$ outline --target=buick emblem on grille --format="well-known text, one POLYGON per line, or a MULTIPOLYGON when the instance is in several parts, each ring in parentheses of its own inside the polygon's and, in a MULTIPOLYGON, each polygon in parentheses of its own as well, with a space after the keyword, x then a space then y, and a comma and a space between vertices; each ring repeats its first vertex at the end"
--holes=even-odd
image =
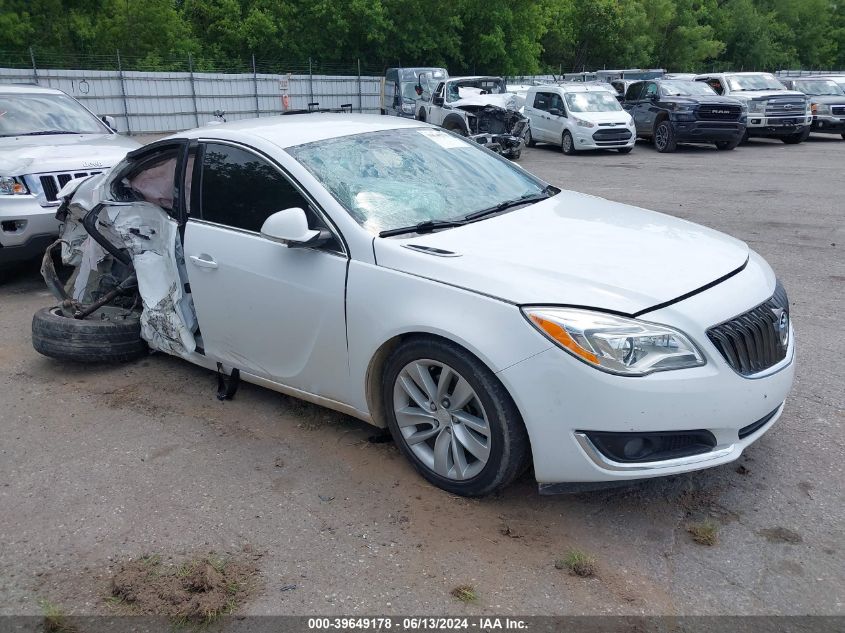
POLYGON ((772 311, 776 318, 774 326, 779 337, 780 342, 783 347, 786 348, 788 340, 789 328, 789 317, 787 312, 782 308, 773 308, 772 311))

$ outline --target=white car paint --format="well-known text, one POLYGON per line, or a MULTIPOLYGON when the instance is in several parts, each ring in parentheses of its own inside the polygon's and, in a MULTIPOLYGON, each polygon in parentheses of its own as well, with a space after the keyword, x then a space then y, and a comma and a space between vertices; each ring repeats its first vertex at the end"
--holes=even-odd
MULTIPOLYGON (((183 354, 190 361, 213 370, 219 362, 226 373, 238 368, 243 379, 351 414, 376 425, 386 424, 379 398, 381 360, 400 335, 427 334, 445 338, 471 352, 496 375, 517 404, 530 439, 535 472, 540 483, 625 480, 691 471, 733 460, 777 420, 792 383, 794 344, 791 334, 785 359, 749 378, 734 372, 707 338, 706 330, 760 304, 773 294, 777 279, 765 261, 740 241, 685 221, 569 191, 479 222, 431 233, 390 238, 378 237, 359 224, 301 163, 285 149, 309 142, 375 131, 432 127, 421 123, 392 117, 316 114, 245 121, 185 132, 170 138, 234 143, 270 157, 296 180, 342 242, 342 249, 291 248, 255 233, 189 218, 184 239, 186 267, 205 350, 183 354), (605 373, 574 358, 531 326, 520 308, 528 304, 576 306, 630 315, 678 329, 692 339, 706 361, 705 365, 633 378, 605 373), (718 439, 718 446, 703 455, 633 466, 605 463, 584 445, 580 430, 614 431, 707 429, 718 439), (776 415, 749 437, 739 441, 736 431, 776 409, 776 415), (407 248, 413 245, 441 249, 438 256, 407 248)), ((89 191, 98 183, 82 184, 73 203, 84 207, 100 197, 89 191)))
MULTIPOLYGON (((127 152, 140 146, 137 142, 116 133, 101 122, 96 124, 103 130, 96 134, 17 136, 0 136, 0 177, 11 177, 19 179, 26 185, 28 193, 16 195, 0 195, 0 265, 28 259, 43 252, 45 246, 59 235, 59 223, 54 216, 59 202, 47 198, 40 177, 71 178, 77 175, 103 172, 121 160, 127 152)), ((60 90, 24 85, 0 85, 0 97, 14 97, 18 95, 60 95, 71 98, 60 90)), ((94 114, 89 112, 92 120, 98 120, 94 114)), ((57 181, 56 191, 61 187, 61 181, 57 181)), ((77 103, 80 109, 87 111, 82 105, 77 103)))
POLYGON ((569 131, 573 139, 575 150, 584 150, 634 148, 636 141, 636 132, 633 119, 624 109, 601 112, 572 112, 565 100, 567 94, 602 92, 616 96, 616 92, 611 85, 583 84, 570 84, 533 86, 526 92, 524 114, 529 119, 532 141, 561 145, 564 131, 569 131), (600 130, 624 130, 630 133, 630 138, 611 143, 597 142, 593 135, 600 130), (538 95, 555 95, 560 115, 539 107, 538 95), (591 128, 578 123, 579 120, 587 123, 591 128))

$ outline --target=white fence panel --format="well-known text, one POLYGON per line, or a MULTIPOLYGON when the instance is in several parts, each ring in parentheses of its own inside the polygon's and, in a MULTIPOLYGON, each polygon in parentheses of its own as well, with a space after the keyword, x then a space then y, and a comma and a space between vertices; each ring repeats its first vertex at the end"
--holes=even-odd
POLYGON ((60 89, 77 99, 98 115, 109 115, 115 118, 118 130, 123 133, 144 134, 170 132, 195 127, 213 120, 213 113, 218 110, 225 111, 227 120, 279 115, 285 110, 283 96, 288 95, 287 109, 308 109, 308 103, 318 103, 320 108, 335 109, 350 103, 353 111, 378 114, 380 106, 381 77, 361 76, 228 73, 153 72, 105 70, 62 70, 40 69, 36 73, 31 70, 0 68, 0 83, 37 83, 42 86, 60 89))

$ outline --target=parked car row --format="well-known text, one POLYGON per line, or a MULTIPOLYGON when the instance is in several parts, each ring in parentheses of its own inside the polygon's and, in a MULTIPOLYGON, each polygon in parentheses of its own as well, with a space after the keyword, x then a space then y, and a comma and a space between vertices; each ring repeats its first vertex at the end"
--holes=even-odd
MULTIPOLYGON (((679 73, 668 74, 658 69, 566 74, 565 81, 507 86, 501 77, 449 77, 444 69, 413 69, 390 69, 388 77, 405 76, 417 80, 414 93, 397 84, 404 94, 416 94, 414 109, 416 118, 472 138, 512 158, 519 158, 521 144, 552 143, 560 146, 567 155, 583 150, 613 149, 627 154, 639 139, 651 140, 659 152, 672 152, 682 143, 711 143, 721 150, 730 150, 752 137, 777 138, 788 144, 802 143, 812 132, 842 134, 845 139, 845 76, 780 78, 765 72, 741 72, 701 74, 679 73), (515 113, 518 109, 525 121, 515 113)), ((410 116, 411 105, 405 104, 401 116, 410 116)))

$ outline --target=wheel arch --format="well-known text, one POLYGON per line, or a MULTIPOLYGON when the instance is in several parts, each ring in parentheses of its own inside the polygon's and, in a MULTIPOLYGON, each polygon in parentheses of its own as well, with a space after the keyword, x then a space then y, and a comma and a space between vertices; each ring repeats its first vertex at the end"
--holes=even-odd
MULTIPOLYGON (((365 394, 371 420, 374 425, 385 429, 387 425, 380 395, 381 383, 387 361, 390 356, 399 345, 410 341, 428 339, 439 340, 458 347, 470 354, 496 377, 497 373, 488 359, 483 358, 479 351, 465 341, 458 340, 456 337, 432 330, 412 329, 393 336, 382 343, 370 358, 365 375, 365 394)), ((507 386, 502 383, 503 388, 507 391, 512 400, 516 403, 507 386)))
POLYGON ((469 135, 469 127, 465 117, 453 112, 445 117, 441 126, 445 129, 451 129, 451 126, 459 127, 464 135, 469 135))

